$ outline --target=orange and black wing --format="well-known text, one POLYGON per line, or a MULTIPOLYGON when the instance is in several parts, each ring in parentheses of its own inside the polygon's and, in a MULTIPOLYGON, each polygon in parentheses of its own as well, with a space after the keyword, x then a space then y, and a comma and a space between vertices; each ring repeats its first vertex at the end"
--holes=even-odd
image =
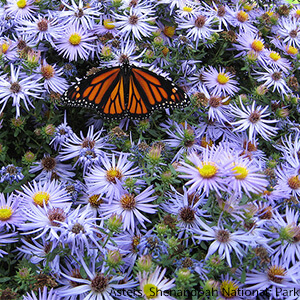
POLYGON ((170 108, 186 107, 190 102, 190 101, 186 93, 180 88, 170 81, 159 75, 149 70, 132 66, 129 73, 128 100, 126 107, 128 117, 132 119, 145 119, 156 110, 170 108))
POLYGON ((80 80, 74 85, 69 88, 64 94, 62 98, 62 102, 70 106, 92 108, 98 111, 103 118, 112 119, 120 119, 125 117, 126 111, 124 85, 124 79, 120 67, 115 67, 113 68, 109 68, 102 70, 97 73, 80 80))

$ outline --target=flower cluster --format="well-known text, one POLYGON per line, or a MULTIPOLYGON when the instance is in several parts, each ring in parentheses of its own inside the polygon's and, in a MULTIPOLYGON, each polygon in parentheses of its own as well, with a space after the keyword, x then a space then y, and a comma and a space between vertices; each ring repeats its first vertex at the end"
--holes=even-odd
MULTIPOLYGON (((287 2, 233 0, 219 1, 179 0, 115 0, 107 1, 65 0, 61 1, 8 0, 0 2, 0 299, 36 300, 83 299, 211 299, 298 299, 300 292, 300 222, 299 218, 300 184, 300 106, 299 102, 300 54, 300 5, 287 2), (156 110, 148 120, 103 120, 94 109, 64 107, 60 99, 66 90, 80 78, 94 74, 101 68, 121 66, 125 62, 172 79, 191 98, 191 104, 183 109, 156 110)), ((114 92, 107 80, 107 93, 114 92)), ((140 91, 142 98, 150 94, 140 91)))

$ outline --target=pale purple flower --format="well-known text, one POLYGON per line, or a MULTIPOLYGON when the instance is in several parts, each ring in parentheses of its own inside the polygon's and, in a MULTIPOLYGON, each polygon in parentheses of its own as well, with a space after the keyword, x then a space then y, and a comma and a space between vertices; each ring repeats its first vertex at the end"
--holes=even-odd
POLYGON ((240 230, 236 230, 236 229, 232 232, 227 229, 224 229, 224 227, 221 223, 217 226, 209 226, 204 222, 200 218, 201 227, 205 230, 197 229, 193 230, 194 238, 200 241, 213 241, 210 245, 205 259, 207 259, 217 251, 220 257, 224 255, 229 266, 232 267, 232 262, 231 260, 232 252, 234 252, 238 258, 241 263, 243 258, 247 251, 247 248, 256 244, 255 237, 251 235, 240 230))
POLYGON ((6 196, 2 193, 0 193, 0 231, 2 228, 6 228, 6 230, 13 228, 13 229, 20 224, 24 222, 24 217, 21 212, 20 200, 20 196, 19 196, 12 194, 6 196))
POLYGON ((147 227, 144 224, 145 221, 151 223, 151 221, 143 214, 153 214, 157 212, 156 208, 158 205, 153 203, 157 198, 157 196, 151 196, 155 191, 151 185, 137 195, 136 195, 120 189, 121 191, 119 195, 108 204, 102 204, 102 216, 109 218, 111 215, 116 214, 122 217, 123 229, 126 230, 130 230, 135 233, 138 224, 145 228, 147 227))
POLYGON ((123 39, 127 39, 131 34, 138 40, 140 40, 144 37, 149 37, 157 28, 157 27, 149 24, 149 21, 155 20, 154 13, 150 8, 147 12, 131 7, 129 13, 126 10, 122 15, 117 13, 113 14, 116 21, 115 24, 119 30, 119 34, 123 39))
POLYGON ((102 13, 99 8, 93 7, 92 3, 89 3, 89 5, 85 5, 84 1, 80 0, 78 4, 73 0, 71 0, 71 5, 70 5, 65 1, 61 1, 65 8, 64 9, 64 10, 59 12, 58 15, 61 21, 61 22, 66 24, 70 23, 88 30, 93 29, 94 25, 95 25, 95 21, 102 13))
POLYGON ((209 66, 207 70, 202 73, 203 79, 205 84, 208 88, 211 93, 218 96, 225 96, 225 97, 229 95, 231 96, 238 92, 239 90, 237 81, 232 78, 235 76, 228 72, 227 73, 224 67, 219 68, 219 72, 215 67, 209 66))
POLYGON ((47 285, 46 287, 45 285, 42 291, 39 287, 38 293, 38 297, 37 298, 35 294, 32 290, 31 295, 29 292, 25 295, 23 296, 23 300, 60 300, 61 298, 57 296, 56 292, 53 289, 53 287, 48 293, 47 289, 47 285))
POLYGON ((277 133, 278 128, 267 124, 277 123, 277 120, 267 119, 267 117, 271 115, 267 111, 269 107, 267 106, 263 107, 262 105, 257 106, 255 101, 253 101, 251 106, 249 105, 245 106, 240 97, 240 108, 236 105, 230 105, 230 109, 229 114, 235 116, 238 120, 230 123, 234 127, 233 131, 243 132, 248 130, 249 141, 254 142, 257 135, 260 135, 263 139, 268 140, 277 133))
POLYGON ((83 165, 83 170, 85 174, 87 168, 91 166, 98 161, 100 157, 104 155, 104 150, 110 149, 113 147, 107 143, 108 137, 101 137, 103 130, 102 128, 100 131, 94 132, 94 127, 90 125, 86 137, 81 130, 79 138, 75 133, 69 135, 69 136, 62 145, 61 149, 59 153, 62 161, 70 160, 76 158, 77 158, 74 166, 79 165, 83 165))
MULTIPOLYGON (((86 184, 90 192, 95 194, 104 195, 111 201, 115 197, 119 197, 121 192, 118 183, 119 181, 123 185, 127 179, 132 179, 138 177, 142 177, 143 173, 139 167, 134 167, 134 162, 129 160, 130 154, 121 153, 118 158, 114 153, 110 159, 107 155, 100 157, 100 163, 91 168, 90 171, 85 178, 86 184)), ((138 178, 136 184, 143 184, 144 181, 138 178)))
POLYGON ((199 193, 203 192, 207 197, 211 191, 215 191, 220 197, 221 195, 220 190, 226 190, 226 184, 227 180, 224 178, 229 175, 229 168, 228 166, 229 162, 224 163, 225 148, 221 147, 204 148, 200 155, 194 152, 187 156, 187 160, 189 160, 191 164, 181 161, 179 167, 177 167, 177 171, 184 174, 179 175, 180 178, 186 178, 190 180, 185 185, 191 185, 188 191, 190 194, 196 191, 199 193))
POLYGON ((94 42, 96 37, 91 35, 87 30, 81 27, 77 24, 72 25, 68 24, 66 27, 65 31, 60 39, 56 41, 56 47, 58 52, 65 58, 71 61, 76 61, 80 58, 84 60, 88 60, 89 56, 93 58, 95 47, 94 42))
POLYGON ((36 44, 43 41, 48 41, 52 47, 56 47, 54 41, 58 39, 62 36, 64 28, 63 26, 51 12, 47 12, 49 14, 43 15, 38 14, 37 17, 33 16, 30 20, 24 19, 20 20, 16 28, 16 31, 21 34, 25 34, 30 40, 36 44))
POLYGON ((6 1, 5 10, 6 12, 9 17, 13 18, 17 21, 21 19, 29 19, 33 18, 33 15, 38 8, 35 4, 34 6, 35 0, 26 0, 22 1, 14 0, 8 0, 6 1))
POLYGON ((26 109, 29 110, 29 106, 33 107, 32 100, 36 98, 40 99, 42 91, 42 83, 38 82, 35 75, 27 75, 20 72, 21 68, 20 66, 15 70, 14 64, 10 64, 11 73, 9 77, 5 75, 0 76, 0 104, 2 104, 1 112, 2 112, 10 99, 12 99, 12 106, 16 108, 16 118, 20 117, 20 102, 23 101, 26 109))

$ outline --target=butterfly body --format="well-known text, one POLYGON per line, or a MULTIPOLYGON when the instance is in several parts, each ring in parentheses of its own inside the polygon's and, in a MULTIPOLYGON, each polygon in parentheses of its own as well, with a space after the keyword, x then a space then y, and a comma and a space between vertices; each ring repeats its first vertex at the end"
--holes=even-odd
POLYGON ((91 108, 96 110, 104 119, 121 119, 127 117, 131 119, 144 119, 149 117, 155 110, 169 108, 186 107, 189 103, 189 98, 183 90, 170 81, 161 76, 156 74, 150 70, 130 65, 127 61, 118 67, 107 68, 80 80, 66 91, 62 98, 62 102, 70 106, 91 108))

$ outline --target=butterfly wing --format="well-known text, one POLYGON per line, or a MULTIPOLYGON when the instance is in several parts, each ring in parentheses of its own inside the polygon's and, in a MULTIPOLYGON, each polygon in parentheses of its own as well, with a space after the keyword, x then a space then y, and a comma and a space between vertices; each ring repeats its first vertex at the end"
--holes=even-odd
POLYGON ((128 115, 131 119, 145 119, 157 109, 184 107, 188 105, 190 101, 186 93, 180 88, 170 81, 159 75, 149 70, 132 66, 129 73, 128 101, 126 107, 128 115))
POLYGON ((62 102, 70 106, 93 108, 97 110, 103 118, 112 119, 120 119, 124 117, 126 113, 125 110, 125 94, 124 90, 125 88, 124 77, 119 66, 112 68, 108 68, 100 71, 95 74, 78 81, 75 85, 71 86, 63 95, 62 102))

